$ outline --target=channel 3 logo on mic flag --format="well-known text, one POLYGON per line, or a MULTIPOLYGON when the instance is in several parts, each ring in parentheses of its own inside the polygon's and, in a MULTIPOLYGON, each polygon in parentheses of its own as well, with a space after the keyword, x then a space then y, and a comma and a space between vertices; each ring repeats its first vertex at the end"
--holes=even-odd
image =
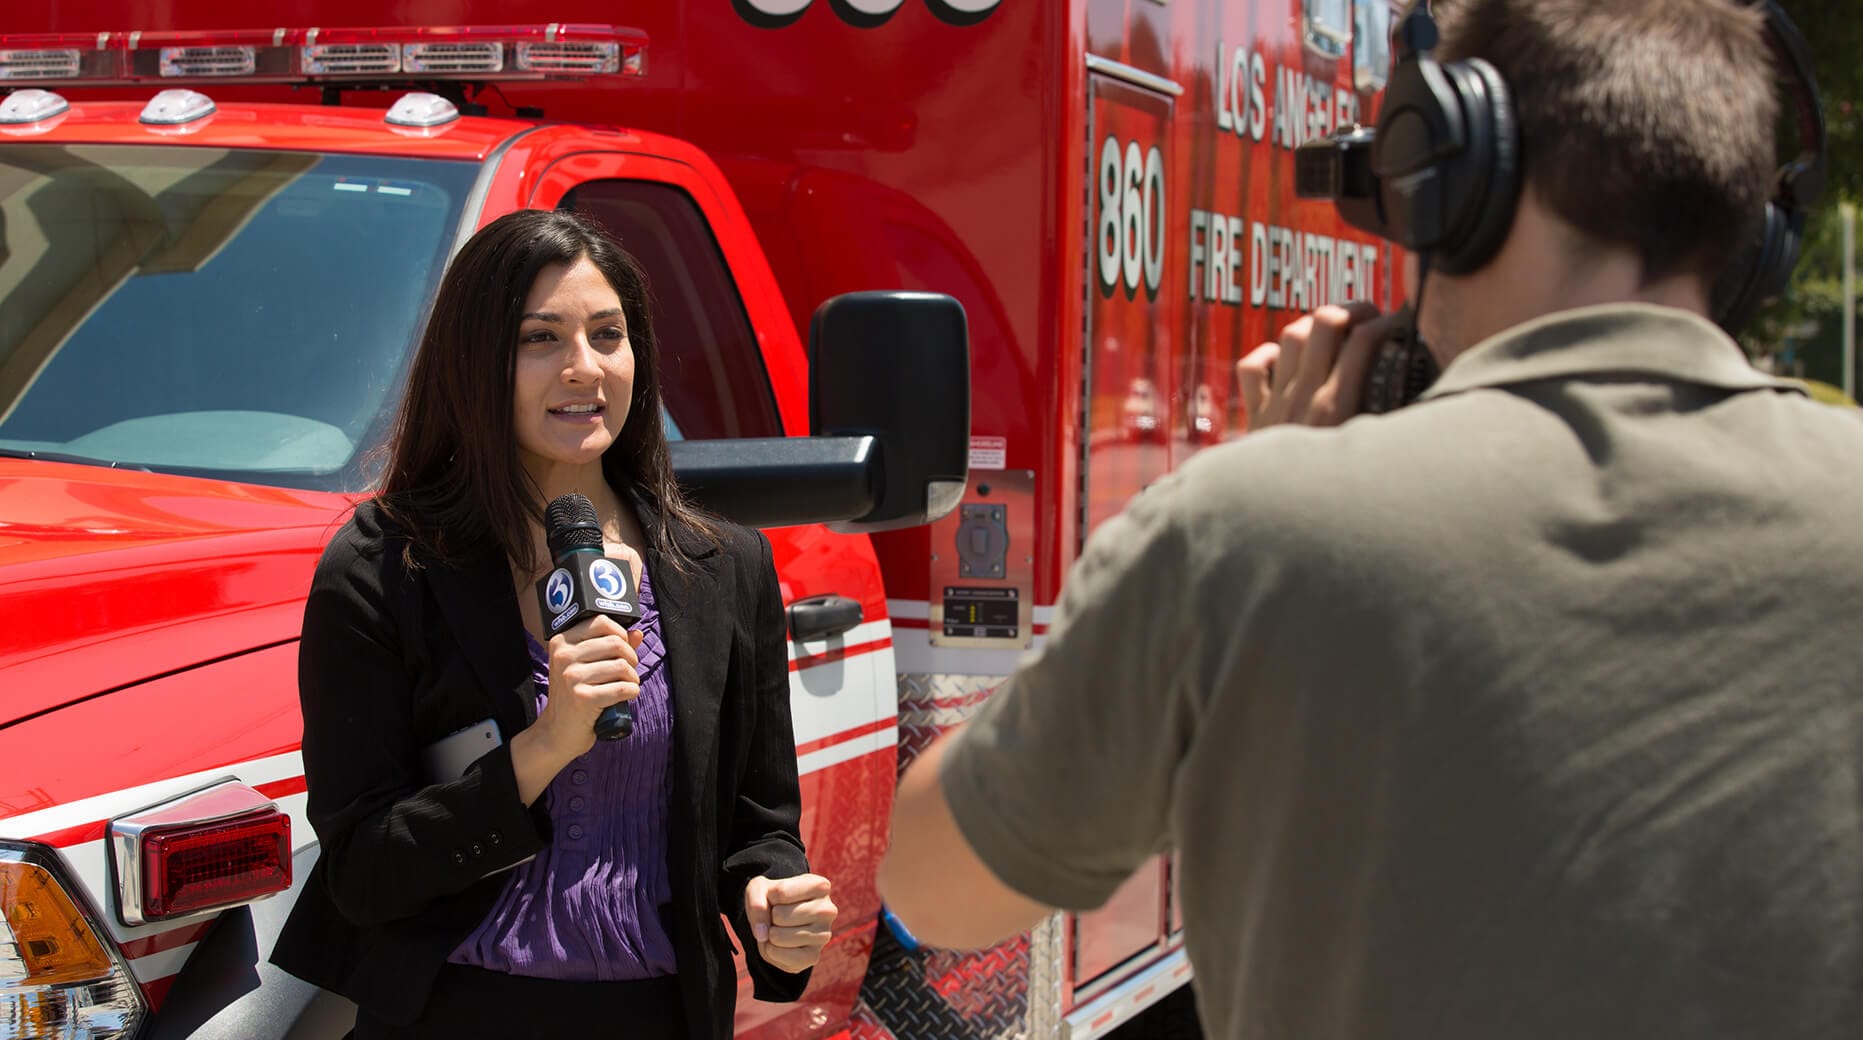
POLYGON ((546 629, 552 637, 568 629, 590 614, 605 614, 625 623, 632 623, 641 617, 631 562, 600 557, 590 552, 578 552, 538 583, 537 594, 546 629))
POLYGON ((592 563, 590 570, 591 583, 602 596, 611 599, 624 597, 627 591, 626 580, 616 565, 607 559, 601 559, 592 563))
POLYGON ((546 605, 550 613, 555 614, 569 607, 573 597, 573 581, 571 573, 566 568, 558 568, 550 576, 546 585, 545 596, 546 605))
POLYGON ((628 571, 624 566, 608 558, 598 558, 589 563, 588 575, 589 583, 596 593, 595 604, 599 609, 614 610, 632 613, 635 608, 631 601, 633 593, 628 571))

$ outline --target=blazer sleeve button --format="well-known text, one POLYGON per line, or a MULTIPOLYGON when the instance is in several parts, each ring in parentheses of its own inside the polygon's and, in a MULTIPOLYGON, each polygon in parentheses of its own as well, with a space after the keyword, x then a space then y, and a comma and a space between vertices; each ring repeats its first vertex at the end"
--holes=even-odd
POLYGON ((475 843, 470 848, 470 854, 472 858, 477 859, 483 856, 484 850, 481 845, 475 843))
POLYGON ((455 864, 462 865, 466 862, 466 856, 464 851, 456 848, 452 853, 452 859, 455 864))
POLYGON ((488 843, 494 847, 499 847, 502 843, 502 835, 499 830, 493 829, 488 836, 488 843))

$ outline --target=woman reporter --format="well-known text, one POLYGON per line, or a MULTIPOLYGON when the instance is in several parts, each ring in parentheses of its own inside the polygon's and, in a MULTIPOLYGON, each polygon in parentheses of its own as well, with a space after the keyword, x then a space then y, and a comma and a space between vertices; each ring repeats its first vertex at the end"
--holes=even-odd
POLYGON ((520 210, 478 231, 450 266, 413 365, 381 492, 361 506, 324 553, 307 603, 299 662, 309 816, 322 850, 272 957, 282 968, 358 1003, 356 1038, 542 1035, 557 1030, 626 1029, 630 1036, 723 1040, 731 1034, 736 980, 721 912, 738 932, 759 1000, 797 1000, 836 915, 827 880, 809 873, 798 829, 799 792, 788 700, 786 626, 768 541, 756 532, 705 517, 683 499, 670 471, 645 281, 634 261, 577 215, 520 210), (575 491, 596 508, 606 554, 634 565, 643 615, 631 633, 606 616, 587 619, 546 642, 534 588, 551 566, 541 519, 545 503, 575 491), (604 706, 632 700, 635 729, 625 740, 596 742, 593 724, 604 706), (460 771, 422 754, 491 732, 493 746, 460 771))

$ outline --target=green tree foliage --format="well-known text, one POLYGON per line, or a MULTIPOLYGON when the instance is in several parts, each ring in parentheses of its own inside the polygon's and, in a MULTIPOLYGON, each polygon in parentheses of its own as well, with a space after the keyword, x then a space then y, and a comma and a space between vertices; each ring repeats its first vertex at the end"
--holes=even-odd
POLYGON ((1863 10, 1855 0, 1784 0, 1783 7, 1804 35, 1811 50, 1816 77, 1823 99, 1830 149, 1830 176, 1826 192, 1826 200, 1834 198, 1863 199, 1863 10))
MULTIPOLYGON (((1784 7, 1804 35, 1811 51, 1827 124, 1829 170, 1824 193, 1809 222, 1800 260, 1787 291, 1764 311, 1744 337, 1751 350, 1775 354, 1802 367, 1803 376, 1836 384, 1841 379, 1842 243, 1838 206, 1839 201, 1863 202, 1863 9, 1856 0, 1784 0, 1784 7)), ((1787 127, 1785 148, 1796 152, 1795 128, 1787 127)))
POLYGON ((1842 237, 1838 206, 1833 202, 1820 207, 1810 220, 1797 268, 1786 291, 1760 315, 1743 337, 1752 351, 1772 354, 1789 367, 1781 374, 1796 374, 1834 384, 1841 383, 1842 285, 1842 237))

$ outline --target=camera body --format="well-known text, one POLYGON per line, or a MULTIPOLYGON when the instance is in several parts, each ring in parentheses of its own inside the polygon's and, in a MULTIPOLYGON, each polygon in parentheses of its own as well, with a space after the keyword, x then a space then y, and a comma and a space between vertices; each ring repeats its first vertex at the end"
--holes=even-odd
MULTIPOLYGON (((1296 194, 1302 198, 1332 199, 1339 214, 1350 226, 1383 238, 1393 237, 1383 210, 1380 178, 1373 165, 1376 130, 1358 125, 1300 145, 1295 152, 1296 194)), ((1361 399, 1364 412, 1382 415, 1416 400, 1434 381, 1441 371, 1416 330, 1414 316, 1379 347, 1368 371, 1361 399)))
POLYGON ((1302 144, 1295 150, 1295 183, 1297 197, 1309 199, 1331 199, 1341 218, 1353 227, 1383 237, 1386 229, 1380 210, 1379 179, 1372 166, 1372 154, 1377 134, 1373 127, 1354 126, 1302 144))

